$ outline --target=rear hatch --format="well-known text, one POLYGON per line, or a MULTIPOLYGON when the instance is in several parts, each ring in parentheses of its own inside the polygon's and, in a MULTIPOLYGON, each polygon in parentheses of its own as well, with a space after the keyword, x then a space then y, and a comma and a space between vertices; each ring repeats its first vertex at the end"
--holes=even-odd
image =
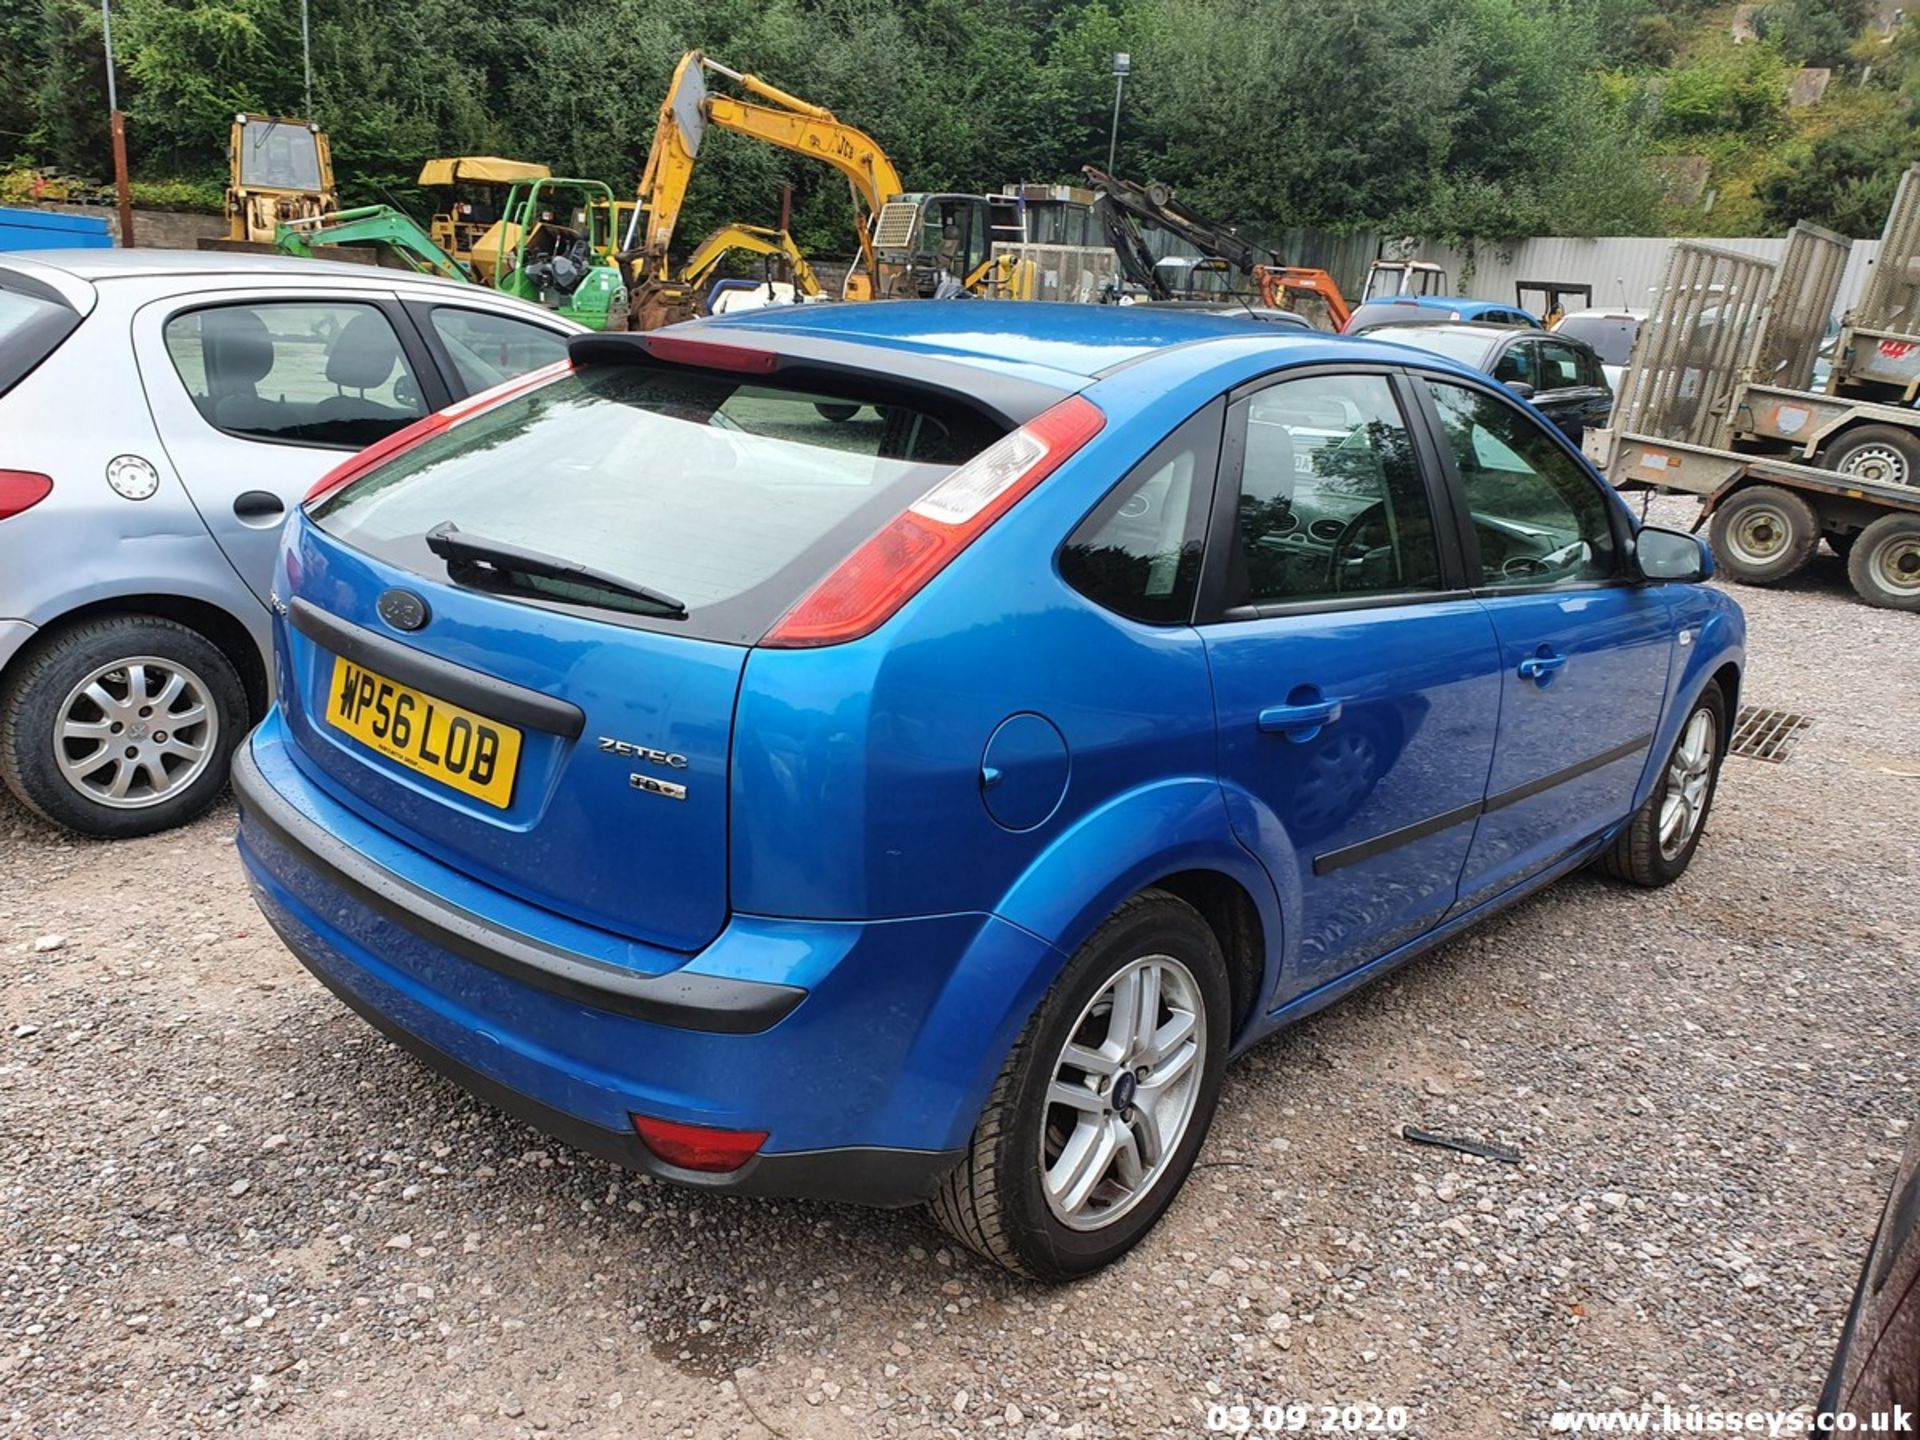
POLYGON ((303 766, 360 813, 459 873, 565 916, 673 950, 694 951, 718 933, 727 916, 728 776, 735 702, 749 647, 848 554, 942 477, 1009 428, 962 397, 902 392, 896 379, 848 374, 796 388, 770 373, 772 356, 751 375, 653 362, 637 344, 628 363, 591 365, 460 420, 312 499, 297 522, 286 566, 290 601, 286 706, 303 766))

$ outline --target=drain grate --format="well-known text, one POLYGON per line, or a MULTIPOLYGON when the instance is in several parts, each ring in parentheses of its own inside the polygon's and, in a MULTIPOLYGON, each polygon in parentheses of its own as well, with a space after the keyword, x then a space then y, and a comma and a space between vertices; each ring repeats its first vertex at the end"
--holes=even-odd
POLYGON ((1802 732, 1812 724, 1812 718, 1782 710, 1750 705, 1741 707, 1730 747, 1731 754, 1767 762, 1780 763, 1786 760, 1802 732))

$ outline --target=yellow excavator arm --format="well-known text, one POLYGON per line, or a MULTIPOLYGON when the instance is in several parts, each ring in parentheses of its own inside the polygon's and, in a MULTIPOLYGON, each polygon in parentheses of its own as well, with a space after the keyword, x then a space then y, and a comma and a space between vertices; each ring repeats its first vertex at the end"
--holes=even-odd
POLYGON ((814 273, 788 232, 766 227, 731 224, 715 230, 696 246, 681 273, 681 282, 696 291, 704 287, 721 260, 732 250, 745 250, 759 254, 785 256, 791 269, 795 286, 800 294, 816 298, 824 292, 814 273))
POLYGON ((660 110, 655 135, 637 195, 637 208, 625 247, 637 296, 641 281, 665 282, 670 276, 668 253, 706 126, 715 125, 833 166, 848 179, 856 202, 856 230, 866 272, 875 271, 869 235, 871 216, 905 188, 896 169, 872 136, 837 119, 830 110, 805 101, 751 75, 732 70, 692 50, 680 60, 660 110), (705 77, 708 70, 725 77, 765 105, 708 92, 705 77))

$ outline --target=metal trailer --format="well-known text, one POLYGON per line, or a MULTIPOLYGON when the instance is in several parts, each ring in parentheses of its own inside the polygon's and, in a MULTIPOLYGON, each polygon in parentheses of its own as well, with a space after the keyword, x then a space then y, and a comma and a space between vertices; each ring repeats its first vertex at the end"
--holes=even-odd
MULTIPOLYGON (((1804 223, 1795 227, 1780 265, 1696 242, 1677 243, 1621 384, 1610 428, 1587 431, 1584 448, 1617 487, 1696 493, 1721 567, 1730 577, 1751 584, 1778 584, 1805 569, 1823 538, 1847 560, 1854 589, 1869 604, 1920 611, 1920 482, 1920 442, 1920 411, 1869 399, 1810 388, 1851 241, 1804 223), (1895 462, 1910 452, 1917 462, 1902 471, 1895 462)), ((1903 181, 1889 240, 1908 206, 1920 214, 1920 166, 1903 181)), ((1883 335, 1881 328, 1853 322, 1896 313, 1885 305, 1852 313, 1844 335, 1883 335)), ((1889 287, 1891 305, 1912 306, 1913 285, 1889 287)), ((1911 268, 1896 256, 1893 269, 1911 268)))

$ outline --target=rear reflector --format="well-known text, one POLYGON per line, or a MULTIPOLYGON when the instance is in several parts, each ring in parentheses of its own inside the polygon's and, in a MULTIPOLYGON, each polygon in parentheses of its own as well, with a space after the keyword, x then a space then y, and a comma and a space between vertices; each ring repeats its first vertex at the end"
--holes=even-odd
POLYGON ((660 334, 655 334, 645 342, 648 355, 656 360, 705 368, 744 373, 771 374, 779 367, 779 355, 770 351, 660 334))
POLYGON ((974 540, 1104 427, 1105 415, 1087 399, 1070 396, 961 465, 855 551, 779 620, 761 643, 772 648, 803 648, 830 645, 860 638, 878 628, 974 540))
POLYGON ((36 472, 0 469, 0 520, 4 520, 25 511, 45 498, 52 491, 53 483, 49 476, 36 472))
POLYGON ((685 1169, 714 1173, 730 1172, 738 1169, 754 1156, 767 1138, 768 1131, 735 1131, 657 1119, 634 1114, 630 1118, 636 1132, 649 1149, 662 1160, 685 1169))
POLYGON ((309 505, 380 465, 440 433, 502 403, 571 373, 571 361, 563 360, 522 374, 420 419, 359 452, 323 476, 305 496, 302 504, 309 505))

